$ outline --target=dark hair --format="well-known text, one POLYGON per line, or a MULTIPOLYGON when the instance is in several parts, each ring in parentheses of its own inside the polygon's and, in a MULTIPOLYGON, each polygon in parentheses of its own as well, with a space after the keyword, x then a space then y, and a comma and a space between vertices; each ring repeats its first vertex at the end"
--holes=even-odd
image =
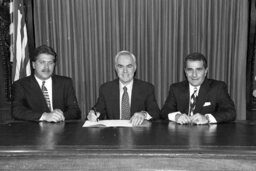
POLYGON ((42 45, 38 47, 34 50, 34 51, 31 57, 31 61, 33 62, 36 61, 37 57, 41 54, 46 54, 53 55, 54 57, 54 62, 56 62, 57 58, 57 53, 53 50, 54 49, 46 45, 42 45))
POLYGON ((185 69, 187 65, 187 61, 190 61, 188 60, 193 61, 203 61, 203 64, 206 69, 207 67, 207 61, 206 57, 202 54, 197 52, 193 52, 195 53, 192 53, 186 56, 184 62, 184 67, 185 69))

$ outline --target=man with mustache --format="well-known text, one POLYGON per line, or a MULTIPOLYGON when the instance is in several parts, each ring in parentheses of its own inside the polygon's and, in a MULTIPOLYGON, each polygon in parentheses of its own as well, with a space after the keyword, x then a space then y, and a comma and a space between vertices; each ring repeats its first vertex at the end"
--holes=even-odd
POLYGON ((53 74, 56 63, 57 54, 50 46, 43 45, 35 49, 31 59, 34 73, 27 77, 21 79, 13 83, 13 90, 12 115, 15 119, 22 120, 40 121, 53 122, 58 122, 66 120, 76 119, 80 119, 81 113, 77 101, 71 78, 66 77, 53 74))
POLYGON ((97 121, 97 118, 102 119, 122 119, 129 120, 134 126, 142 124, 144 120, 154 119, 158 118, 159 112, 159 108, 155 98, 154 90, 154 86, 147 82, 133 78, 136 70, 136 58, 131 52, 127 51, 122 51, 118 52, 114 59, 115 61, 115 68, 118 78, 112 81, 103 84, 100 88, 99 92, 99 96, 97 102, 93 108, 95 110, 90 110, 87 117, 91 121, 97 121))
POLYGON ((200 53, 195 52, 190 54, 185 58, 184 65, 184 70, 187 80, 177 83, 172 84, 170 87, 169 94, 162 109, 160 113, 160 118, 167 119, 180 124, 211 124, 224 122, 228 122, 234 120, 236 116, 236 112, 234 104, 228 93, 227 86, 223 81, 219 81, 211 79, 207 79, 208 70, 206 57, 200 53))

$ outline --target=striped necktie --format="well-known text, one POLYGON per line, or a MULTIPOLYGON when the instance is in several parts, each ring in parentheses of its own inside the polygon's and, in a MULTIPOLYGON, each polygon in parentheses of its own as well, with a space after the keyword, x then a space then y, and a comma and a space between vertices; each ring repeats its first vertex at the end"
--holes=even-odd
POLYGON ((49 96, 47 88, 45 86, 45 81, 42 82, 42 87, 41 88, 45 99, 48 107, 51 112, 51 105, 49 96))
POLYGON ((121 119, 129 120, 130 118, 130 109, 129 102, 129 98, 127 90, 127 89, 126 85, 124 88, 123 86, 124 93, 123 91, 122 100, 122 105, 121 103, 122 110, 121 119))
POLYGON ((190 109, 189 116, 193 116, 194 113, 193 113, 195 109, 196 103, 196 99, 197 95, 196 97, 197 89, 195 86, 193 94, 191 95, 190 102, 190 107, 189 111, 190 109))

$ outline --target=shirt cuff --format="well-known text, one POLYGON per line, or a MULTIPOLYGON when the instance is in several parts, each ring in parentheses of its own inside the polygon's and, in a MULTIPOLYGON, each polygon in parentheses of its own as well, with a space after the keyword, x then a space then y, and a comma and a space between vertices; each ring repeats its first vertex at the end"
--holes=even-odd
POLYGON ((40 121, 44 121, 45 119, 45 114, 44 116, 45 112, 44 112, 41 116, 39 120, 40 121))
POLYGON ((205 114, 205 115, 208 119, 210 124, 211 123, 212 124, 217 123, 217 121, 213 115, 211 114, 205 114))
POLYGON ((146 114, 146 118, 144 119, 149 120, 153 118, 147 113, 149 112, 145 112, 146 114))
POLYGON ((173 112, 168 114, 168 119, 172 121, 176 122, 175 118, 177 114, 181 114, 179 110, 178 112, 173 112))

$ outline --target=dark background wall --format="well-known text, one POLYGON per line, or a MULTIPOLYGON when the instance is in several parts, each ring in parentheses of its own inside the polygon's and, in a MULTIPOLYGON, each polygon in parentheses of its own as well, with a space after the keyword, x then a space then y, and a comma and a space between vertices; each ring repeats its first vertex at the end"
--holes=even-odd
POLYGON ((250 14, 249 20, 250 20, 249 24, 248 45, 247 66, 247 119, 250 120, 256 120, 256 93, 255 95, 256 89, 256 60, 255 62, 256 54, 256 0, 251 0, 250 3, 250 11, 249 16, 250 14), (255 93, 254 91, 255 89, 255 93))
POLYGON ((9 33, 9 28, 10 20, 8 2, 6 1, 0 1, 0 122, 5 120, 9 120, 11 119, 10 114, 10 98, 11 72, 10 56, 9 49, 10 40, 9 33))

